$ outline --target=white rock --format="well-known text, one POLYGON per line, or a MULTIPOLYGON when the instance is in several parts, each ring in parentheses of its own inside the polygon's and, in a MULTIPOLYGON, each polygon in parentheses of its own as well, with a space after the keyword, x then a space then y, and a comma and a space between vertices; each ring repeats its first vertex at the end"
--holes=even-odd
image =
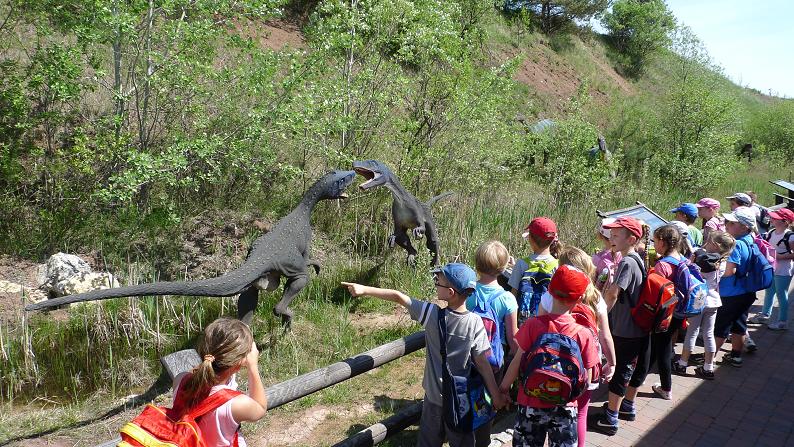
POLYGON ((59 282, 55 285, 54 289, 56 296, 63 296, 83 293, 94 290, 98 290, 119 287, 119 283, 113 275, 109 273, 89 272, 82 272, 59 282))
POLYGON ((47 264, 46 276, 42 284, 41 288, 47 291, 51 291, 59 296, 57 288, 58 284, 82 273, 90 273, 92 268, 82 259, 78 256, 59 252, 49 258, 47 264))

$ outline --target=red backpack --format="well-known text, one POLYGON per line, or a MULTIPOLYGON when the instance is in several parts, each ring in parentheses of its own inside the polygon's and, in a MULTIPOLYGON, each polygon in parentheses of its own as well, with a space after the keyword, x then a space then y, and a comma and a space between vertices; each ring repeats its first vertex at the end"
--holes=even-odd
POLYGON ((643 286, 637 302, 631 310, 632 319, 637 326, 645 332, 661 333, 667 331, 673 316, 678 300, 675 290, 674 283, 656 272, 652 269, 647 273, 643 262, 635 253, 628 256, 638 263, 643 275, 643 286))
MULTIPOLYGON (((577 332, 585 329, 577 325, 572 325, 571 332, 565 334, 554 332, 546 332, 539 335, 530 349, 523 354, 520 365, 522 390, 527 396, 534 397, 546 403, 557 405, 564 405, 576 399, 586 391, 589 385, 587 371, 584 367, 580 346, 574 338, 577 332)), ((536 317, 548 326, 551 317, 547 315, 536 317)))
MULTIPOLYGON (((205 414, 211 412, 242 393, 238 391, 229 389, 222 389, 217 392, 208 396, 189 411, 178 414, 174 410, 183 406, 179 405, 181 393, 177 393, 174 404, 174 408, 159 407, 148 404, 141 414, 122 427, 120 431, 122 440, 118 446, 131 447, 158 447, 166 445, 177 447, 206 447, 196 420, 205 414)), ((233 446, 237 447, 239 435, 235 434, 233 446)))

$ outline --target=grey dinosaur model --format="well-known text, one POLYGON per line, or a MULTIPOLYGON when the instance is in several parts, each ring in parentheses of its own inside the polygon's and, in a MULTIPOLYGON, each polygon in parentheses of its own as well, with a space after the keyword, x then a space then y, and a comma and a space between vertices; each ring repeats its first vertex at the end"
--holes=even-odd
POLYGON ((240 267, 219 277, 194 281, 170 282, 158 282, 111 289, 100 290, 52 299, 25 307, 29 311, 45 309, 71 303, 120 297, 166 295, 209 296, 229 296, 240 294, 238 301, 238 317, 250 324, 258 302, 258 294, 260 290, 272 291, 279 287, 282 275, 287 278, 283 296, 274 309, 275 314, 282 317, 283 322, 288 328, 294 312, 287 307, 308 281, 308 267, 312 266, 318 274, 321 266, 308 258, 312 233, 310 222, 311 213, 318 201, 348 197, 344 190, 354 181, 355 171, 333 171, 318 180, 306 193, 299 204, 291 213, 280 220, 271 231, 261 236, 253 242, 246 259, 240 267))
POLYGON ((449 192, 434 197, 423 203, 407 191, 397 178, 385 164, 377 160, 353 161, 353 168, 356 173, 364 177, 367 181, 358 186, 363 190, 384 186, 389 189, 393 195, 392 214, 394 225, 394 231, 389 238, 389 246, 393 247, 395 243, 405 249, 408 253, 406 261, 408 265, 415 266, 417 251, 412 245, 408 234, 409 230, 416 240, 426 236, 426 245, 431 254, 431 262, 434 266, 438 264, 438 249, 439 243, 436 225, 431 212, 431 206, 438 200, 453 194, 449 192))

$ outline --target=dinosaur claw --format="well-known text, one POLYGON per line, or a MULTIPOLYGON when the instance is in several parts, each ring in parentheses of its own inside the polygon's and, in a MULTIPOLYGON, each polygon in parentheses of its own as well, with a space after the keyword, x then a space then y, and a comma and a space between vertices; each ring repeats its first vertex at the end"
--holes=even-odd
POLYGON ((389 248, 394 248, 396 241, 396 235, 393 234, 389 236, 388 240, 388 244, 389 248))
POLYGON ((416 264, 417 264, 416 260, 415 255, 412 254, 407 256, 406 263, 408 266, 412 268, 416 268, 416 264))

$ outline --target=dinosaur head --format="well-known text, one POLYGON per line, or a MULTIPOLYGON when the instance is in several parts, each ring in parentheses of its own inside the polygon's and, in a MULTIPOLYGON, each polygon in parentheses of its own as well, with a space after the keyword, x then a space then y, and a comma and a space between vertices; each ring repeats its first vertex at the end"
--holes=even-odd
POLYGON ((365 190, 383 185, 389 180, 392 174, 388 167, 379 161, 375 160, 367 160, 363 161, 353 161, 353 170, 367 180, 358 186, 360 189, 365 190))
POLYGON ((356 173, 353 171, 341 171, 337 170, 328 173, 321 179, 317 182, 317 186, 321 186, 320 195, 319 199, 334 199, 347 198, 348 194, 344 191, 353 183, 356 173))

